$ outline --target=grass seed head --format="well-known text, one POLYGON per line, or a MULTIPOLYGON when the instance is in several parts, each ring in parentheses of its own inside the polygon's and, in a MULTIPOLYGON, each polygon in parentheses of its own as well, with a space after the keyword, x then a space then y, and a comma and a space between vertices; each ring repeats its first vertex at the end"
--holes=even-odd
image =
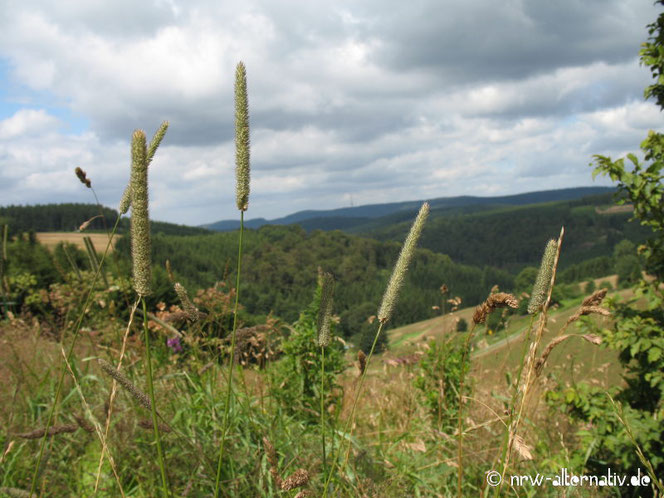
POLYGON ((331 273, 326 272, 322 274, 320 306, 317 321, 317 329, 318 333, 317 340, 319 346, 326 347, 330 344, 331 338, 331 317, 333 300, 334 286, 334 279, 331 273))
POLYGON ((309 474, 304 468, 299 468, 290 476, 282 482, 281 487, 282 491, 287 491, 303 486, 307 484, 309 480, 309 474))
POLYGON ((473 322, 476 324, 484 323, 489 314, 498 308, 510 307, 511 308, 518 308, 518 300, 511 294, 501 292, 497 292, 489 295, 486 301, 480 305, 476 307, 473 317, 473 322))
POLYGON ((366 365, 367 357, 363 350, 359 350, 358 353, 358 364, 359 374, 362 375, 366 369, 366 365))
POLYGON ((44 429, 37 429, 27 433, 16 434, 16 437, 24 439, 38 439, 44 436, 46 432, 50 436, 57 435, 65 433, 73 433, 79 428, 78 424, 66 424, 62 425, 52 426, 47 431, 44 429))
POLYGON ((429 204, 424 202, 415 220, 405 241, 390 279, 377 315, 380 322, 385 324, 390 318, 394 307, 408 267, 412 258, 417 242, 421 234, 424 224, 429 213, 429 204))
POLYGON ((237 206, 240 211, 246 211, 248 207, 250 188, 250 141, 249 122, 248 99, 247 93, 246 70, 244 65, 241 61, 236 67, 235 90, 235 134, 236 156, 236 200, 237 206))
POLYGON ((174 285, 175 291, 179 298, 183 307, 184 312, 188 319, 192 321, 197 321, 201 318, 201 314, 197 307, 193 304, 189 297, 185 288, 177 281, 174 285))
POLYGON ((127 213, 131 205, 131 199, 132 195, 131 188, 131 184, 126 186, 126 187, 123 193, 118 209, 121 216, 127 213))
POLYGON ((91 182, 87 177, 87 176, 86 172, 79 167, 75 167, 75 173, 78 178, 87 188, 91 188, 91 182))
POLYGON ((591 306, 599 306, 607 294, 608 290, 605 288, 597 290, 583 300, 582 307, 591 306))
POLYGON ((533 314, 540 311, 546 300, 551 282, 557 251, 557 242, 551 239, 547 244, 542 259, 540 267, 535 282, 528 307, 528 313, 533 314))
POLYGON ((114 379, 126 390, 144 407, 149 410, 151 410, 151 403, 149 397, 142 391, 135 386, 130 380, 117 370, 109 363, 102 359, 98 359, 100 366, 105 373, 114 379))
POLYGON ((151 247, 148 205, 148 171, 146 157, 146 136, 142 130, 136 130, 133 135, 132 142, 131 198, 132 196, 131 237, 133 268, 133 283, 136 291, 141 297, 151 294, 151 247))
POLYGON ((153 137, 147 150, 146 162, 146 166, 149 166, 158 148, 164 137, 169 125, 169 121, 163 121, 159 128, 153 137))

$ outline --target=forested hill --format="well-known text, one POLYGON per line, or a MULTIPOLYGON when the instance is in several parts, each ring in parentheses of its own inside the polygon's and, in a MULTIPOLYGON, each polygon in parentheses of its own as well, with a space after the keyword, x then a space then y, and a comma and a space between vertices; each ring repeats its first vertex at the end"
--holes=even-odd
MULTIPOLYGON (((487 265, 517 273, 524 265, 537 265, 543 248, 548 239, 557 237, 562 225, 566 230, 560 265, 562 269, 592 258, 611 256, 615 245, 625 238, 637 244, 646 240, 650 231, 636 222, 629 222, 633 214, 628 210, 615 208, 613 194, 604 194, 575 200, 513 207, 496 207, 468 212, 433 209, 423 231, 419 245, 432 251, 449 255, 455 262, 476 265, 487 265)), ((383 218, 374 225, 364 225, 348 231, 380 240, 403 240, 416 213, 412 212, 383 218)))
MULTIPOLYGON (((76 231, 81 224, 94 217, 103 214, 103 218, 99 217, 93 220, 88 227, 88 231, 112 229, 118 215, 117 211, 106 207, 100 207, 95 204, 65 203, 61 204, 52 204, 25 206, 10 206, 0 207, 0 225, 8 224, 10 234, 33 231, 38 232, 55 232, 62 231, 69 232, 76 231)), ((193 235, 209 233, 206 229, 156 221, 151 221, 151 229, 153 233, 160 233, 172 235, 193 235)), ((129 219, 125 217, 120 222, 118 233, 125 233, 129 227, 129 219)))
MULTIPOLYGON (((349 337, 368 327, 367 317, 375 314, 403 242, 381 242, 346 234, 339 231, 307 233, 297 225, 285 226, 265 226, 257 230, 246 229, 243 244, 241 303, 251 314, 265 314, 271 311, 289 321, 294 321, 311 300, 319 266, 335 275, 335 313, 340 314, 342 332, 349 337)), ((493 285, 498 283, 504 290, 512 287, 514 277, 502 271, 455 264, 448 256, 418 249, 408 273, 391 325, 401 325, 435 316, 432 306, 441 306, 440 285, 447 283, 451 296, 460 296, 465 304, 475 304, 484 299, 493 285)), ((157 235, 152 240, 156 296, 172 288, 163 269, 168 259, 176 278, 192 290, 213 285, 219 280, 227 282, 227 288, 234 286, 238 234, 226 232, 203 236, 178 237, 157 235)), ((121 255, 129 256, 129 240, 125 237, 116 244, 116 251, 121 255)))
MULTIPOLYGON (((258 228, 264 225, 277 225, 300 224, 308 230, 317 229, 329 230, 334 229, 346 230, 362 225, 375 219, 385 217, 397 213, 410 215, 411 211, 417 211, 424 200, 368 205, 327 210, 309 210, 297 212, 281 218, 270 220, 259 218, 249 220, 245 222, 245 226, 251 228, 258 228)), ((492 206, 516 206, 557 201, 578 199, 585 196, 616 192, 614 187, 579 187, 565 189, 531 192, 506 196, 486 197, 464 196, 437 198, 428 201, 432 209, 448 210, 453 209, 492 206)), ((239 228, 239 220, 224 220, 202 226, 217 231, 227 231, 239 228)))

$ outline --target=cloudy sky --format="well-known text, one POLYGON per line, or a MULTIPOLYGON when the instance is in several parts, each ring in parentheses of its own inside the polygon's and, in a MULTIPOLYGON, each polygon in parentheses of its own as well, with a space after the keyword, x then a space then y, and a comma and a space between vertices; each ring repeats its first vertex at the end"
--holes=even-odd
POLYGON ((170 129, 150 168, 151 215, 154 219, 194 225, 238 217, 234 197, 233 90, 235 64, 241 60, 247 65, 252 145, 252 190, 247 218, 273 218, 301 210, 461 195, 498 195, 593 184, 589 164, 593 154, 620 155, 637 150, 648 129, 662 129, 663 117, 654 103, 643 101, 643 89, 650 81, 649 71, 638 63, 638 47, 647 37, 646 25, 654 21, 661 10, 645 0, 505 0, 411 0, 258 1, 96 0, 23 1, 0 0, 0 205, 58 202, 95 202, 91 194, 73 175, 76 165, 86 170, 102 203, 116 208, 129 175, 129 139, 134 128, 143 128, 150 137, 162 120, 170 120, 170 129))

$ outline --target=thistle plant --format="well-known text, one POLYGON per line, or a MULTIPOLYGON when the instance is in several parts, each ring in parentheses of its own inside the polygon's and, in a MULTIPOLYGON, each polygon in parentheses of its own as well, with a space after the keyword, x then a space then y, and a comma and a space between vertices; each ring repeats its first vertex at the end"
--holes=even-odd
POLYGON ((250 152, 248 103, 246 77, 246 69, 243 63, 239 62, 236 67, 235 84, 235 133, 236 155, 236 201, 237 207, 240 212, 240 228, 238 248, 236 284, 233 325, 231 337, 230 363, 222 432, 215 484, 214 497, 219 496, 222 464, 223 460, 225 442, 228 429, 230 408, 232 401, 232 394, 233 372, 235 360, 236 336, 238 321, 238 316, 242 254, 242 246, 244 230, 244 213, 248 208, 250 185, 250 152))

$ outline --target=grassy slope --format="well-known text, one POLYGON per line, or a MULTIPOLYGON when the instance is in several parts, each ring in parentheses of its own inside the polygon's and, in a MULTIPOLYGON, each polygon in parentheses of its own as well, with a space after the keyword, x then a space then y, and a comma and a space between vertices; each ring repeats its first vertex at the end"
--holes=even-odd
MULTIPOLYGON (((515 372, 522 360, 524 341, 524 334, 529 330, 530 316, 511 318, 506 330, 494 336, 487 336, 485 326, 478 327, 475 332, 475 349, 472 359, 474 372, 477 377, 483 377, 490 373, 490 378, 498 380, 504 386, 505 372, 515 372)), ((595 379, 606 385, 620 380, 620 369, 615 352, 600 348, 580 338, 573 337, 557 346, 549 358, 544 372, 565 370, 569 381, 578 381, 586 379, 593 373, 595 379), (597 372, 603 372, 602 379, 596 377, 597 372)), ((453 313, 401 327, 389 331, 390 350, 385 354, 383 359, 391 359, 405 356, 423 349, 429 340, 443 340, 451 334, 457 334, 459 338, 466 336, 453 331, 457 318, 463 318, 471 325, 474 307, 463 309, 453 313)), ((569 317, 575 312, 581 302, 580 298, 575 300, 565 302, 561 308, 550 312, 540 351, 556 336, 569 317)), ((617 294, 623 300, 632 296, 632 289, 610 292, 609 296, 617 294)), ((573 325, 567 329, 566 334, 577 334, 581 331, 573 325)), ((613 280, 610 276, 596 280, 596 283, 613 280)), ((600 317, 595 319, 608 326, 608 320, 600 317)))

